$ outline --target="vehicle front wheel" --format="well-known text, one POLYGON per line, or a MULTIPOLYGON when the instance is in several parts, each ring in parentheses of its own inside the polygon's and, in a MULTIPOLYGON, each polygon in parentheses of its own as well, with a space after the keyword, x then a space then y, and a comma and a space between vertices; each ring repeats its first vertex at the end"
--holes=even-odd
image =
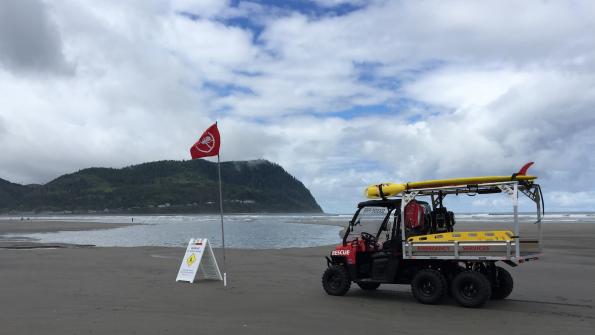
POLYGON ((373 291, 371 290, 376 290, 380 285, 380 283, 366 282, 357 282, 357 284, 362 290, 373 291))
POLYGON ((453 280, 451 286, 451 293, 455 300, 461 305, 465 307, 481 307, 490 299, 491 293, 491 285, 486 276, 481 273, 473 271, 465 271, 458 274, 453 280))
POLYGON ((501 299, 505 299, 507 297, 512 293, 514 284, 513 279, 510 273, 505 269, 501 267, 496 267, 495 280, 491 287, 492 291, 491 299, 497 300, 501 299))
POLYGON ((346 294, 350 288, 351 282, 348 271, 345 266, 339 265, 334 265, 327 268, 324 273, 322 277, 322 283, 323 287, 327 294, 337 296, 341 296, 346 294))
POLYGON ((422 269, 416 273, 411 283, 411 289, 413 294, 417 301, 424 304, 436 304, 441 302, 447 291, 447 284, 446 279, 442 273, 436 270, 430 269, 422 269))

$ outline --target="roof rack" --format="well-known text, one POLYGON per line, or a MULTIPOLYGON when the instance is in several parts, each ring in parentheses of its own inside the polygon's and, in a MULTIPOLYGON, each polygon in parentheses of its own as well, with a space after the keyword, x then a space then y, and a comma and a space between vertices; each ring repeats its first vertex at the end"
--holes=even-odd
POLYGON ((358 206, 375 204, 379 205, 394 202, 395 206, 400 206, 401 216, 404 217, 405 206, 419 196, 431 196, 434 207, 447 195, 457 195, 461 194, 474 195, 503 193, 511 199, 513 211, 514 234, 509 241, 499 242, 475 242, 468 246, 463 242, 430 243, 415 241, 407 241, 405 233, 405 220, 400 220, 400 228, 402 236, 403 252, 403 259, 426 259, 499 260, 510 262, 522 262, 537 259, 541 252, 542 236, 542 229, 541 225, 543 210, 543 198, 539 184, 531 182, 514 180, 514 181, 482 183, 477 184, 436 187, 411 190, 406 190, 393 197, 380 200, 375 200, 363 202, 358 206), (537 219, 538 241, 520 241, 520 225, 518 215, 518 203, 519 191, 535 203, 537 219), (466 252, 470 250, 476 250, 479 252, 466 252))

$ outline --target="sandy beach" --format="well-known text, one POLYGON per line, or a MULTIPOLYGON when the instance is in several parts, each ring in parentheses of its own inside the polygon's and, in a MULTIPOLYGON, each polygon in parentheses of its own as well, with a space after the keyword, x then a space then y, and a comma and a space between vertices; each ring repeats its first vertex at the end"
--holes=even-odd
MULTIPOLYGON (((528 263, 510 270, 515 279, 515 290, 508 300, 491 302, 481 309, 463 309, 450 300, 439 306, 420 305, 414 300, 407 285, 385 285, 375 292, 364 292, 354 285, 346 297, 327 296, 321 288, 320 277, 326 265, 324 259, 331 247, 272 250, 227 250, 229 287, 224 289, 221 282, 176 283, 175 278, 184 249, 157 247, 111 248, 59 245, 52 249, 0 249, 0 292, 3 302, 0 306, 0 334, 7 334, 205 334, 305 334, 353 333, 444 334, 476 333, 491 334, 506 332, 517 334, 585 334, 595 329, 595 224, 549 224, 545 226, 545 256, 541 260, 528 263)), ((65 222, 27 223, 26 227, 0 220, 0 236, 8 233, 109 228, 104 224, 65 222)), ((33 242, 5 241, 2 244, 36 246, 33 242)), ((215 251, 221 263, 220 250, 215 251)))

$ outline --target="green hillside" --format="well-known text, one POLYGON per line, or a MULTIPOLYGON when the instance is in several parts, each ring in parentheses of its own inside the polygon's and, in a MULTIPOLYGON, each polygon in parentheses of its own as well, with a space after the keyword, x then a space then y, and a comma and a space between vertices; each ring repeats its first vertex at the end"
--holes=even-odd
POLYGON ((21 185, 12 183, 0 178, 0 210, 6 210, 3 208, 8 208, 13 206, 17 203, 22 200, 23 195, 25 194, 28 189, 26 186, 21 185))
MULTIPOLYGON (((0 212, 55 212, 70 211, 80 213, 99 211, 143 213, 214 213, 219 211, 219 204, 216 163, 204 160, 192 161, 163 161, 146 163, 120 169, 104 168, 90 168, 62 176, 44 185, 26 186, 16 184, 0 179, 0 212)), ((225 162, 221 163, 223 186, 224 211, 228 213, 261 212, 321 212, 321 209, 307 188, 298 180, 289 174, 279 165, 263 160, 249 161, 225 162)))

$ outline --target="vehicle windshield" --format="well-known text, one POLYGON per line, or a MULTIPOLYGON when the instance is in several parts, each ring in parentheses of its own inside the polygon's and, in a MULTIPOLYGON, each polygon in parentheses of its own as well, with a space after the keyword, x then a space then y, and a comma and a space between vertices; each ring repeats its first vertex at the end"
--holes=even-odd
POLYGON ((347 235, 347 240, 351 240, 355 238, 355 237, 359 237, 362 232, 365 232, 376 236, 384 220, 389 212, 388 208, 382 207, 365 207, 360 210, 358 215, 353 220, 350 226, 350 232, 348 236, 347 235))

